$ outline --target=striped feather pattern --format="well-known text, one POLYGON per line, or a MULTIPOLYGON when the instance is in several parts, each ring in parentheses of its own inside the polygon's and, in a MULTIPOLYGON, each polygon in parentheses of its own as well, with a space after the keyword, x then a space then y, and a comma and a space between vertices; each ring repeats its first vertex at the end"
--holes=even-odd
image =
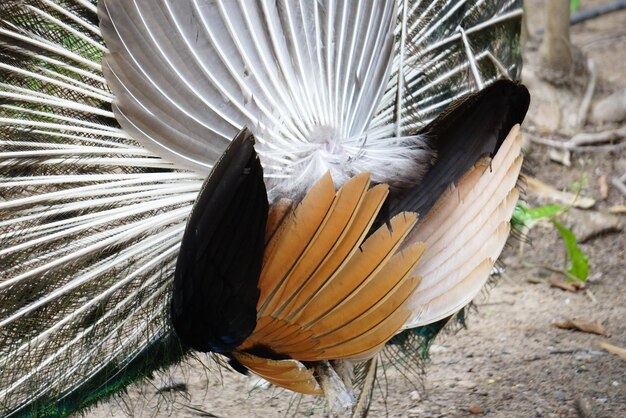
POLYGON ((2 415, 33 400, 66 397, 88 377, 106 370, 108 379, 149 345, 169 334, 167 309, 173 269, 187 217, 203 180, 196 174, 178 170, 173 164, 149 152, 118 126, 111 109, 113 98, 101 71, 100 61, 106 50, 100 35, 94 5, 88 2, 18 1, 7 0, 0 4, 0 193, 0 411, 2 415))
POLYGON ((122 126, 149 149, 184 167, 206 174, 234 135, 244 126, 249 126, 257 139, 271 197, 298 197, 328 170, 340 185, 359 172, 370 172, 374 181, 402 185, 413 184, 423 171, 420 163, 429 157, 422 139, 398 137, 383 127, 372 131, 369 126, 385 88, 392 62, 396 8, 394 2, 337 2, 333 0, 308 2, 191 1, 187 2, 106 0, 100 6, 101 25, 110 53, 103 64, 106 77, 116 97, 113 109, 122 126))
POLYGON ((429 324, 452 315, 472 300, 482 288, 508 237, 510 227, 509 223, 519 194, 516 185, 522 163, 520 125, 516 125, 510 132, 493 160, 486 158, 479 161, 459 182, 457 187, 452 186, 442 195, 423 221, 416 228, 407 242, 424 242, 426 247, 422 261, 413 272, 424 278, 408 303, 413 313, 403 328, 412 328, 429 324))
POLYGON ((519 79, 521 74, 521 53, 519 40, 522 12, 522 0, 446 0, 440 1, 398 0, 398 22, 394 31, 396 40, 391 73, 387 87, 372 123, 373 128, 394 126, 398 135, 412 135, 431 121, 450 104, 469 93, 476 91, 500 78, 519 79))
POLYGON ((410 245, 402 251, 398 250, 416 222, 416 214, 402 213, 391 219, 389 228, 383 225, 365 241, 366 235, 386 195, 385 187, 379 186, 368 191, 369 175, 363 174, 352 179, 336 192, 330 175, 323 177, 311 190, 292 214, 288 215, 267 245, 263 269, 259 281, 260 296, 257 307, 257 326, 250 336, 236 351, 253 352, 261 349, 302 361, 312 361, 332 359, 363 359, 374 354, 395 334, 411 313, 403 306, 419 282, 419 278, 411 274, 425 248, 420 244, 410 245))

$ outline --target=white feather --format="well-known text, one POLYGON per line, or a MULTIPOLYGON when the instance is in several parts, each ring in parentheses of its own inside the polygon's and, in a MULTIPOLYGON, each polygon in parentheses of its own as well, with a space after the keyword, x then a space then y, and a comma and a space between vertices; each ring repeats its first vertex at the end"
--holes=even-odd
POLYGON ((257 148, 264 166, 271 198, 299 196, 326 171, 330 170, 339 184, 358 172, 369 171, 376 182, 415 184, 421 173, 420 165, 431 156, 423 140, 417 136, 399 137, 390 129, 369 129, 370 122, 384 91, 393 60, 395 3, 386 2, 258 2, 217 2, 196 0, 189 3, 164 1, 161 8, 141 1, 105 0, 101 9, 103 18, 102 33, 111 53, 106 59, 105 74, 117 98, 114 109, 123 127, 157 154, 205 174, 237 131, 247 124, 257 136, 257 148), (396 163, 393 167, 376 156, 375 149, 383 150, 396 163), (398 170, 413 174, 399 177, 398 170))

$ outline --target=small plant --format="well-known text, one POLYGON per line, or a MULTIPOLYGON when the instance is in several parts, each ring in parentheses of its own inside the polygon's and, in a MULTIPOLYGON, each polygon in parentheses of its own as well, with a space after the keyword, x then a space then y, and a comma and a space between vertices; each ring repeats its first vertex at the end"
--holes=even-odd
POLYGON ((585 252, 578 246, 576 238, 572 231, 561 224, 554 218, 550 219, 561 236, 565 244, 568 256, 569 264, 568 268, 565 272, 570 281, 577 280, 584 283, 587 279, 589 274, 588 258, 585 252))
POLYGON ((515 209, 513 216, 512 223, 528 230, 538 222, 543 219, 548 219, 555 227, 562 239, 564 243, 566 251, 568 264, 567 269, 562 271, 569 281, 583 283, 587 280, 589 273, 588 258, 584 251, 578 245, 577 240, 574 234, 571 230, 560 223, 557 219, 558 215, 567 211, 570 207, 564 208, 559 205, 547 205, 534 208, 529 208, 522 203, 518 203, 515 209))

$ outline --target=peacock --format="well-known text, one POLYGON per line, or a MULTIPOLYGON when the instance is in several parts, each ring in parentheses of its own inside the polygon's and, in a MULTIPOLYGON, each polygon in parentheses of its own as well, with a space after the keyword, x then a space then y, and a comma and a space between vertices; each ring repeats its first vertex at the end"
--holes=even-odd
POLYGON ((0 6, 0 414, 6 416, 63 416, 82 410, 196 351, 213 353, 239 372, 256 374, 275 385, 299 393, 326 396, 332 411, 347 413, 368 403, 381 354, 400 367, 411 367, 406 360, 423 354, 433 337, 463 311, 484 286, 509 235, 522 161, 520 127, 530 102, 528 91, 520 84, 522 0, 377 0, 352 2, 331 0, 3 0, 0 6), (349 370, 355 363, 368 369, 357 399, 349 370))

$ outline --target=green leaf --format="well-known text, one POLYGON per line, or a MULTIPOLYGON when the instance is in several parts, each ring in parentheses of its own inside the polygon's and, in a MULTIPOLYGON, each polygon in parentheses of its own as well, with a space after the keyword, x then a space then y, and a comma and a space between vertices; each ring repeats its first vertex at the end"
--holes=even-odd
POLYGON ((573 13, 578 11, 580 7, 580 0, 570 0, 570 11, 573 13))
POLYGON ((567 272, 569 278, 573 277, 584 283, 589 275, 588 257, 587 256, 578 245, 576 238, 572 231, 564 226, 554 219, 551 220, 564 241, 570 262, 567 272))
POLYGON ((562 207, 559 205, 547 205, 534 208, 531 209, 522 204, 518 204, 515 208, 513 216, 513 222, 523 225, 530 228, 539 220, 555 216, 558 212, 562 211, 562 207))

